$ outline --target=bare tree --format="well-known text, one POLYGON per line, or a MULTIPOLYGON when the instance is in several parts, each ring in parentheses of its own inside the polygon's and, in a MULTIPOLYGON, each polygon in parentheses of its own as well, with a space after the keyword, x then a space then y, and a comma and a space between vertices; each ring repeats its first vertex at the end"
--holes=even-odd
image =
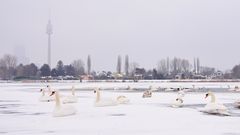
POLYGON ((182 72, 186 72, 184 73, 189 72, 190 72, 190 66, 191 68, 189 61, 185 59, 182 59, 181 62, 182 72))
POLYGON ((197 72, 199 75, 200 71, 200 61, 198 57, 197 60, 197 65, 196 63, 197 68, 197 72))
POLYGON ((130 71, 130 74, 133 76, 135 72, 136 68, 140 67, 139 66, 139 64, 135 62, 131 62, 133 63, 130 63, 130 69, 129 67, 130 71))
POLYGON ((127 54, 125 57, 125 73, 127 77, 129 74, 129 58, 127 54))
POLYGON ((81 59, 77 59, 79 60, 74 60, 71 65, 75 68, 76 74, 75 73, 76 76, 83 75, 85 70, 84 67, 85 64, 84 63, 81 59))
POLYGON ((163 74, 167 74, 168 72, 168 68, 167 61, 164 59, 163 59, 159 61, 157 65, 157 69, 158 73, 163 74))
POLYGON ((197 73, 196 72, 196 59, 194 57, 194 67, 193 72, 197 73))
POLYGON ((87 60, 87 74, 90 75, 91 71, 91 59, 90 55, 88 55, 87 60))
POLYGON ((121 57, 119 54, 117 61, 117 73, 120 74, 121 74, 121 60, 122 62, 121 57))
POLYGON ((170 66, 169 57, 167 57, 167 73, 170 74, 170 66))
POLYGON ((15 70, 16 68, 17 62, 17 58, 14 56, 9 54, 5 54, 7 55, 4 55, 2 59, 0 59, 0 63, 1 77, 4 79, 11 79, 14 75, 15 70))

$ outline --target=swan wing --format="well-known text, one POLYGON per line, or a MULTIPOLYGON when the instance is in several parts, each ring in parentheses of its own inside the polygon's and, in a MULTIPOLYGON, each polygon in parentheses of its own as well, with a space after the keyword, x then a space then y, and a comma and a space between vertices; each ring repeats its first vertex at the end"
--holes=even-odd
POLYGON ((63 106, 59 107, 56 107, 53 112, 53 116, 56 117, 60 117, 72 115, 76 114, 77 110, 72 106, 63 106))
POLYGON ((116 100, 104 98, 102 99, 97 102, 95 102, 95 106, 99 107, 104 106, 114 106, 118 105, 118 102, 116 100))

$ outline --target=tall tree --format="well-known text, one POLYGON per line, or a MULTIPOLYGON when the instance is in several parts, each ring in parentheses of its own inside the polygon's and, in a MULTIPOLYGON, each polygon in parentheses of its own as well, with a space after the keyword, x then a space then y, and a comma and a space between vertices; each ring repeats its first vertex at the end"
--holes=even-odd
POLYGON ((235 78, 239 79, 240 77, 240 63, 239 65, 235 65, 232 70, 232 76, 235 78))
POLYGON ((16 69, 16 76, 20 77, 24 76, 24 68, 23 64, 19 64, 16 69))
POLYGON ((200 61, 198 57, 197 59, 197 72, 199 75, 200 71, 200 61))
POLYGON ((163 59, 159 61, 157 65, 157 69, 158 73, 163 74, 167 74, 168 72, 168 68, 167 63, 165 59, 163 59))
POLYGON ((56 68, 53 68, 51 71, 51 76, 53 77, 57 77, 57 72, 56 68))
POLYGON ((130 71, 130 74, 133 76, 134 75, 136 70, 139 66, 139 64, 135 62, 131 62, 133 63, 130 63, 130 69, 129 67, 130 71))
POLYGON ((127 77, 129 74, 129 56, 127 54, 125 57, 125 73, 127 77))
POLYGON ((60 59, 57 64, 56 71, 57 69, 57 75, 60 76, 65 76, 64 65, 62 61, 60 59))
POLYGON ((193 72, 196 73, 197 72, 196 69, 196 59, 194 57, 194 67, 193 72))
POLYGON ((75 76, 75 69, 74 68, 71 64, 69 65, 64 66, 65 72, 66 70, 66 75, 73 76, 75 76))
POLYGON ((119 54, 117 61, 117 73, 120 74, 121 74, 121 60, 122 62, 121 57, 119 54))
POLYGON ((84 66, 84 62, 80 59, 76 60, 74 60, 71 65, 74 67, 75 71, 75 76, 77 76, 84 75, 85 71, 84 66))
POLYGON ((87 74, 90 75, 91 73, 91 59, 90 55, 88 55, 87 60, 87 74))
POLYGON ((35 64, 31 63, 32 64, 26 65, 24 67, 24 71, 23 69, 24 73, 24 76, 27 77, 32 77, 36 76, 38 69, 38 68, 35 64))
POLYGON ((167 57, 167 74, 170 74, 170 66, 169 57, 167 57))
POLYGON ((11 79, 15 74, 16 67, 17 63, 17 59, 16 57, 12 55, 6 54, 6 56, 5 54, 1 60, 0 58, 0 71, 1 69, 0 74, 1 72, 0 77, 2 77, 4 79, 11 79))
POLYGON ((41 76, 50 76, 51 73, 50 68, 48 64, 44 64, 40 69, 41 73, 41 76))

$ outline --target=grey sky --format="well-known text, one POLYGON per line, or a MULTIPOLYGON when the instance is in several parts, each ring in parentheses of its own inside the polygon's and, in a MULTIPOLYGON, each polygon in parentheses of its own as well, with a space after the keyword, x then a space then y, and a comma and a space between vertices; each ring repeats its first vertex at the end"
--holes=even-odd
POLYGON ((0 0, 0 56, 7 53, 15 54, 15 48, 20 46, 25 47, 26 56, 30 59, 31 62, 42 64, 47 62, 47 42, 46 27, 49 15, 49 8, 51 8, 51 15, 53 27, 52 48, 52 63, 56 63, 60 58, 67 65, 75 59, 82 58, 86 63, 87 55, 90 54, 92 58, 92 65, 95 70, 115 70, 118 55, 124 56, 128 54, 131 62, 138 62, 142 67, 151 68, 155 67, 158 60, 168 56, 172 58, 175 56, 188 59, 192 61, 194 57, 199 57, 202 65, 206 65, 216 67, 223 70, 231 68, 235 64, 239 64, 240 52, 240 1, 238 0, 67 0, 63 1, 57 0, 0 0))

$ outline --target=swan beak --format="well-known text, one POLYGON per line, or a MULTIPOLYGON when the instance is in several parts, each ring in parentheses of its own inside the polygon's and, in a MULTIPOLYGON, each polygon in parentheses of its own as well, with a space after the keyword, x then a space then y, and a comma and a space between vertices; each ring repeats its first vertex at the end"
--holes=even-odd
POLYGON ((207 98, 209 94, 206 94, 205 99, 207 98))
POLYGON ((51 96, 55 94, 55 91, 54 91, 49 95, 51 96))
POLYGON ((42 90, 44 89, 40 89, 40 92, 44 91, 42 90))
POLYGON ((94 90, 94 93, 96 93, 96 90, 94 90))

